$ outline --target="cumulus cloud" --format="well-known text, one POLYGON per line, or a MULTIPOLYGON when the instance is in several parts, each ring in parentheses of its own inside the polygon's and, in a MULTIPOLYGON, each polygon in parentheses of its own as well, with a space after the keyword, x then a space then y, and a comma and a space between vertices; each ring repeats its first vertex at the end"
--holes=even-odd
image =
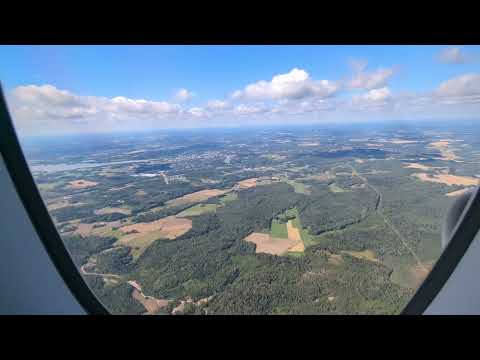
POLYGON ((251 105, 240 104, 233 109, 233 113, 236 115, 249 115, 263 113, 267 112, 268 110, 264 107, 259 106, 251 105))
POLYGON ((469 56, 465 53, 458 47, 450 47, 452 48, 447 48, 441 51, 439 55, 439 60, 444 63, 449 64, 463 64, 469 61, 470 60, 470 56, 469 56))
POLYGON ((202 108, 198 107, 195 107, 188 110, 187 113, 195 117, 204 117, 208 115, 206 111, 202 108))
POLYGON ((213 110, 224 110, 230 107, 230 106, 229 102, 220 100, 212 100, 207 102, 207 108, 213 110))
POLYGON ((28 85, 19 86, 12 91, 9 97, 10 108, 17 124, 28 130, 33 130, 41 126, 48 131, 52 131, 73 129, 77 125, 89 125, 94 130, 102 127, 106 129, 113 126, 121 126, 118 122, 134 122, 138 120, 149 120, 154 121, 167 120, 180 114, 181 110, 180 105, 162 101, 153 101, 142 99, 132 99, 121 96, 112 98, 92 96, 81 96, 66 90, 59 89, 52 85, 28 85))
POLYGON ((267 100, 292 99, 301 99, 312 96, 325 97, 333 96, 339 89, 339 84, 328 80, 313 80, 307 72, 302 69, 294 68, 288 73, 276 75, 269 81, 262 80, 248 85, 242 90, 238 90, 233 93, 232 98, 258 99, 267 100))
POLYGON ((104 101, 104 109, 112 112, 119 113, 144 114, 151 115, 168 114, 177 113, 180 109, 179 105, 175 104, 171 104, 167 102, 163 101, 149 101, 142 99, 131 99, 119 96, 109 100, 104 101))
POLYGON ((437 90, 437 94, 445 96, 467 96, 471 95, 480 94, 480 74, 469 73, 459 76, 453 78, 441 83, 437 90))
POLYGON ((365 109, 377 109, 384 108, 391 103, 392 97, 392 93, 388 87, 384 87, 377 89, 373 89, 363 94, 356 95, 352 96, 352 100, 351 103, 354 108, 365 109))
POLYGON ((369 90, 386 86, 389 80, 394 74, 394 68, 381 68, 371 72, 367 72, 366 68, 368 64, 366 61, 358 60, 352 60, 350 65, 354 72, 354 76, 349 83, 349 87, 353 89, 364 89, 369 90))
POLYGON ((175 100, 179 102, 184 102, 190 100, 195 94, 184 88, 182 88, 178 90, 175 95, 175 100))

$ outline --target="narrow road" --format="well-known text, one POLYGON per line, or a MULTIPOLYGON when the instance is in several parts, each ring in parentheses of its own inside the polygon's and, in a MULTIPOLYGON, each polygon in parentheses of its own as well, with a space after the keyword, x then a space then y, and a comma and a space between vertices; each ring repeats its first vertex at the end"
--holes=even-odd
POLYGON ((88 272, 85 270, 85 266, 90 265, 92 265, 88 263, 81 266, 80 269, 81 274, 91 276, 99 276, 108 278, 112 278, 121 280, 122 278, 121 276, 114 274, 108 274, 98 273, 88 272))
POLYGON ((428 269, 422 262, 418 256, 408 244, 406 239, 393 224, 389 221, 381 210, 382 208, 382 204, 383 194, 379 190, 369 183, 367 179, 363 176, 359 174, 357 170, 350 164, 346 164, 346 166, 350 167, 352 171, 352 176, 357 176, 370 188, 378 195, 378 200, 375 207, 375 211, 381 216, 384 222, 397 236, 405 247, 411 254, 417 263, 422 269, 428 273, 428 269))

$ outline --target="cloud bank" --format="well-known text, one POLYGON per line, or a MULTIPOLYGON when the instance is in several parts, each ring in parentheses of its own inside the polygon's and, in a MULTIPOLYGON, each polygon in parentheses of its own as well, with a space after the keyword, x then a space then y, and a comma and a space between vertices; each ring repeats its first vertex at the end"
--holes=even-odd
MULTIPOLYGON (((305 69, 297 68, 275 75, 269 80, 259 80, 232 91, 228 97, 208 100, 203 103, 187 106, 194 94, 185 88, 177 90, 171 101, 128 98, 120 95, 112 98, 97 96, 79 95, 65 89, 60 89, 50 84, 17 86, 8 95, 9 106, 17 126, 21 132, 32 134, 50 132, 88 132, 153 128, 226 126, 230 124, 300 121, 310 122, 319 121, 341 121, 360 119, 415 119, 420 117, 453 116, 472 116, 478 114, 480 107, 480 74, 468 73, 446 79, 430 91, 419 93, 393 91, 390 83, 395 75, 394 67, 367 70, 367 62, 354 60, 351 64, 352 73, 348 80, 338 80, 314 79, 305 69)), ((448 59, 459 61, 457 52, 451 52, 448 59)))

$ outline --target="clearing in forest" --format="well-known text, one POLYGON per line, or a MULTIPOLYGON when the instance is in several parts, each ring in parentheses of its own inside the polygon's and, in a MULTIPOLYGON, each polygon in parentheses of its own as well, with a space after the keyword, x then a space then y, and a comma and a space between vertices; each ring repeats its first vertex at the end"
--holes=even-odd
POLYGON ((167 205, 172 206, 177 206, 189 203, 201 202, 213 197, 223 195, 229 192, 229 190, 210 189, 212 190, 203 190, 188 194, 171 200, 167 201, 167 205))
POLYGON ((289 251, 290 248, 296 245, 298 241, 286 238, 277 238, 273 237, 269 234, 260 233, 254 232, 249 235, 243 240, 254 243, 256 246, 256 253, 265 253, 275 255, 282 255, 289 251))
POLYGON ((341 253, 345 253, 359 259, 363 259, 374 262, 379 263, 381 263, 379 259, 376 258, 376 255, 374 251, 370 250, 366 250, 362 251, 341 251, 341 253))
POLYGON ((252 178, 244 180, 238 182, 237 184, 240 188, 241 189, 245 189, 258 186, 257 185, 257 182, 258 178, 252 178))
POLYGON ((92 223, 79 223, 76 230, 75 229, 74 234, 78 234, 80 235, 85 236, 89 235, 92 231, 94 224, 92 223))
POLYGON ((176 215, 176 217, 197 216, 198 216, 205 213, 215 212, 217 208, 220 205, 214 204, 198 204, 183 211, 176 215))
POLYGON ((271 236, 273 237, 284 238, 288 238, 288 234, 287 227, 285 223, 282 223, 274 219, 271 224, 271 236))
POLYGON ((407 168, 418 169, 426 171, 428 171, 436 169, 436 167, 428 166, 423 164, 417 163, 405 163, 403 167, 407 168))
POLYGON ((184 234, 192 228, 192 221, 187 218, 178 218, 174 215, 151 222, 145 223, 138 223, 124 226, 119 229, 120 237, 117 243, 129 246, 133 248, 132 255, 136 258, 150 245, 155 241, 159 239, 173 239, 184 234))
POLYGON ((98 210, 96 210, 93 212, 97 215, 102 215, 106 214, 119 213, 127 215, 129 215, 131 214, 131 210, 127 208, 113 207, 106 207, 98 210))
POLYGON ((96 182, 95 182, 82 179, 78 180, 70 181, 69 183, 71 186, 72 187, 76 189, 81 189, 91 187, 98 185, 98 183, 96 182))

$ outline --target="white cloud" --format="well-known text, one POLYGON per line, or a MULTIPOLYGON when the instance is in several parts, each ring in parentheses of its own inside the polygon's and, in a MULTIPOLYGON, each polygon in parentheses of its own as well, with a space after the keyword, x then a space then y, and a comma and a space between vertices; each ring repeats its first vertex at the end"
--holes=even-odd
POLYGON ((392 97, 392 93, 388 87, 384 87, 377 89, 373 89, 363 94, 356 95, 352 96, 351 104, 354 108, 371 110, 383 108, 391 103, 392 97))
POLYGON ((258 106, 253 106, 242 104, 240 104, 234 108, 233 113, 236 115, 250 115, 255 114, 264 113, 268 111, 266 108, 258 106))
POLYGON ((208 115, 204 109, 199 107, 195 107, 190 109, 186 112, 193 116, 198 117, 204 117, 208 115))
POLYGON ((178 113, 180 109, 179 105, 175 104, 171 104, 167 102, 163 101, 149 101, 142 99, 131 99, 119 96, 106 101, 104 105, 105 106, 105 110, 117 113, 122 113, 143 114, 152 115, 167 114, 178 113))
POLYGON ((462 51, 459 47, 450 47, 452 48, 447 48, 441 51, 440 55, 439 53, 439 58, 441 62, 448 64, 461 64, 465 63, 469 60, 469 56, 462 51))
POLYGON ((141 99, 132 99, 121 96, 112 98, 91 96, 80 96, 66 90, 59 89, 51 85, 27 85, 15 88, 9 97, 9 105, 16 124, 27 130, 34 131, 41 126, 47 131, 73 130, 78 125, 89 125, 93 131, 98 128, 108 129, 114 126, 124 126, 117 122, 126 122, 133 126, 138 120, 155 122, 161 120, 166 121, 181 114, 181 109, 179 105, 163 101, 153 101, 141 99))
POLYGON ((175 100, 180 102, 184 102, 190 100, 195 94, 184 88, 182 88, 178 90, 175 95, 175 100))
POLYGON ((294 68, 288 73, 276 75, 269 81, 262 80, 252 84, 247 85, 243 90, 238 90, 233 93, 231 98, 260 99, 270 100, 289 99, 300 99, 312 96, 327 97, 331 96, 339 90, 339 84, 328 80, 312 80, 307 72, 302 69, 294 68))
POLYGON ((468 73, 470 74, 466 74, 452 78, 440 84, 436 91, 436 95, 443 97, 466 97, 474 95, 480 95, 480 74, 468 73))
POLYGON ((353 89, 365 89, 369 90, 386 86, 389 80, 394 74, 394 69, 390 68, 381 68, 375 71, 371 72, 366 72, 367 62, 358 60, 351 62, 351 66, 355 73, 353 77, 349 83, 349 87, 353 89))
POLYGON ((206 107, 212 110, 222 110, 226 109, 230 107, 230 104, 226 101, 216 100, 212 100, 208 102, 207 103, 206 107))

